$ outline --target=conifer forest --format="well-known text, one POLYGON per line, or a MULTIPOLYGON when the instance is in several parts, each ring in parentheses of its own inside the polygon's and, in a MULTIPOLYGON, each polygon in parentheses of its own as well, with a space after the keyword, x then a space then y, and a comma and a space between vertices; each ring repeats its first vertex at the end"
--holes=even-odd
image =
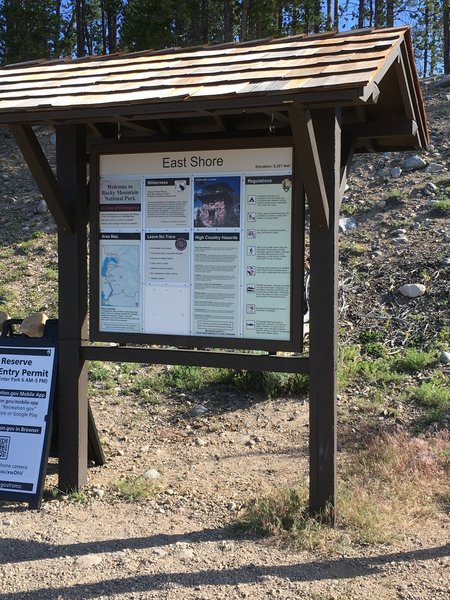
POLYGON ((423 77, 450 72, 449 37, 450 0, 221 0, 0 0, 0 60, 3 65, 45 58, 53 59, 115 53, 122 51, 158 50, 166 48, 240 42, 264 38, 365 28, 375 28, 407 25, 411 27, 419 74, 423 77))

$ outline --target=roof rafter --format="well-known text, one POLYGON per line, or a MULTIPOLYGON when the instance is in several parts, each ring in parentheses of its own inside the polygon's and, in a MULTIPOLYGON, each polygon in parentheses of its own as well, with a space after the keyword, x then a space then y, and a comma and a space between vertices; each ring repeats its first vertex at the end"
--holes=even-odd
POLYGON ((298 161, 299 173, 304 185, 310 208, 311 216, 311 222, 315 224, 318 228, 328 228, 329 224, 329 206, 323 176, 318 147, 315 135, 313 122, 309 109, 297 104, 293 104, 289 109, 289 113, 296 152, 298 157, 298 161))

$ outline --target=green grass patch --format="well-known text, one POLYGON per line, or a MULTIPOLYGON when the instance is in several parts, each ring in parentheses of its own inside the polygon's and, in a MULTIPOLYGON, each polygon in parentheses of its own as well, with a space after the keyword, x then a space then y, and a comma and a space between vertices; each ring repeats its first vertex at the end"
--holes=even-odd
POLYGON ((424 381, 419 386, 409 389, 406 393, 406 397, 411 400, 415 401, 426 409, 425 413, 419 418, 416 424, 418 428, 427 426, 433 423, 443 424, 450 422, 450 389, 448 376, 441 373, 436 373, 430 381, 424 381))
POLYGON ((339 390, 343 390, 353 383, 358 375, 361 361, 361 346, 354 344, 350 345, 341 345, 339 348, 338 359, 337 382, 339 390))
POLYGON ((370 341, 376 338, 370 334, 364 333, 360 336, 365 341, 360 345, 341 346, 339 350, 338 379, 338 388, 344 389, 359 379, 363 379, 367 383, 375 385, 381 385, 397 383, 404 381, 408 375, 414 374, 437 366, 437 353, 433 351, 422 351, 407 347, 400 355, 388 355, 386 349, 380 341, 370 341))
POLYGON ((142 476, 138 477, 129 477, 119 481, 115 484, 112 485, 112 488, 122 499, 135 502, 146 500, 153 497, 161 487, 158 481, 147 479, 142 476))
POLYGON ((305 375, 301 374, 283 373, 265 372, 244 370, 242 371, 232 371, 232 383, 239 389, 245 391, 257 391, 262 393, 268 397, 274 397, 284 395, 291 395, 307 393, 309 386, 309 378, 305 375))
MULTIPOLYGON (((443 466, 445 468, 450 469, 450 448, 443 448, 443 449, 437 451, 437 457, 439 461, 443 466)), ((450 490, 449 488, 449 492, 450 494, 450 490)))
POLYGON ((412 348, 407 348, 401 356, 394 360, 393 367, 398 373, 415 373, 436 366, 438 361, 436 353, 431 351, 423 351, 412 348))
POLYGON ((88 496, 85 490, 81 490, 71 489, 67 491, 63 491, 55 486, 51 490, 51 497, 55 499, 66 499, 70 502, 76 504, 86 504, 88 501, 88 496))
POLYGON ((89 363, 89 372, 88 377, 91 382, 95 382, 99 381, 104 382, 110 380, 114 375, 114 367, 112 363, 105 362, 101 361, 93 361, 89 363))
POLYGON ((180 391, 193 393, 201 391, 211 387, 232 386, 242 391, 258 391, 269 397, 305 393, 308 388, 308 379, 305 375, 254 371, 185 366, 173 366, 161 372, 147 373, 136 377, 130 391, 151 402, 156 395, 180 391))
POLYGON ((366 383, 383 386, 390 384, 398 383, 404 381, 406 377, 404 372, 398 371, 395 367, 395 363, 392 359, 392 357, 384 357, 380 358, 360 361, 358 374, 366 383))
POLYGON ((231 382, 231 378, 230 371, 226 369, 220 369, 185 366, 168 367, 162 371, 147 371, 136 376, 130 389, 130 391, 147 400, 155 394, 162 394, 180 391, 197 392, 212 385, 217 385, 231 382))
POLYGON ((280 539, 292 547, 311 550, 317 547, 321 541, 320 533, 324 530, 323 524, 317 519, 312 518, 309 514, 307 492, 305 488, 298 487, 296 488, 283 488, 277 491, 250 502, 242 515, 235 525, 238 530, 245 531, 264 536, 273 536, 280 539))
POLYGON ((433 203, 431 212, 436 216, 444 216, 442 217, 450 216, 450 199, 442 199, 433 203))
POLYGON ((186 391, 195 392, 211 385, 227 384, 231 382, 231 374, 230 370, 204 367, 182 366, 174 366, 161 374, 159 378, 159 382, 163 389, 168 388, 182 389, 186 391))

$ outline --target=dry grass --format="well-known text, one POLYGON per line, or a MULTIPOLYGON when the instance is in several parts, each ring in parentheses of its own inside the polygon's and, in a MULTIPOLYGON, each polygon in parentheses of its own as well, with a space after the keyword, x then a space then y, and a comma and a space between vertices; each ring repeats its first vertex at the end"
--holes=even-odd
POLYGON ((356 540, 368 543, 378 543, 389 542, 411 529, 418 520, 425 520, 435 516, 442 508, 442 504, 448 496, 450 485, 450 470, 445 458, 450 448, 450 440, 447 432, 433 438, 424 438, 412 437, 404 432, 397 434, 383 434, 373 439, 364 451, 344 460, 341 466, 341 482, 338 507, 339 525, 349 531, 356 540))
POLYGON ((308 512, 306 488, 282 489, 268 496, 254 500, 248 507, 239 523, 239 527, 265 535, 270 535, 297 548, 306 549, 321 549, 330 552, 339 550, 343 542, 369 544, 388 543, 408 533, 418 521, 437 517, 443 507, 443 502, 450 502, 450 436, 447 432, 433 438, 419 438, 403 433, 383 434, 373 438, 363 450, 351 455, 341 456, 338 484, 337 527, 334 531, 322 526, 320 522, 309 517, 308 512))

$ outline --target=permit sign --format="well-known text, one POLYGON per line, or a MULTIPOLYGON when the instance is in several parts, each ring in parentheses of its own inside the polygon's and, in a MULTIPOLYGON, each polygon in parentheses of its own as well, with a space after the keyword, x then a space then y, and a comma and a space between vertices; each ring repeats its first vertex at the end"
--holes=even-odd
POLYGON ((56 375, 55 371, 56 349, 54 343, 44 339, 38 340, 23 338, 0 338, 0 500, 8 500, 29 502, 30 507, 39 508, 42 496, 43 482, 49 447, 51 414, 56 375))

